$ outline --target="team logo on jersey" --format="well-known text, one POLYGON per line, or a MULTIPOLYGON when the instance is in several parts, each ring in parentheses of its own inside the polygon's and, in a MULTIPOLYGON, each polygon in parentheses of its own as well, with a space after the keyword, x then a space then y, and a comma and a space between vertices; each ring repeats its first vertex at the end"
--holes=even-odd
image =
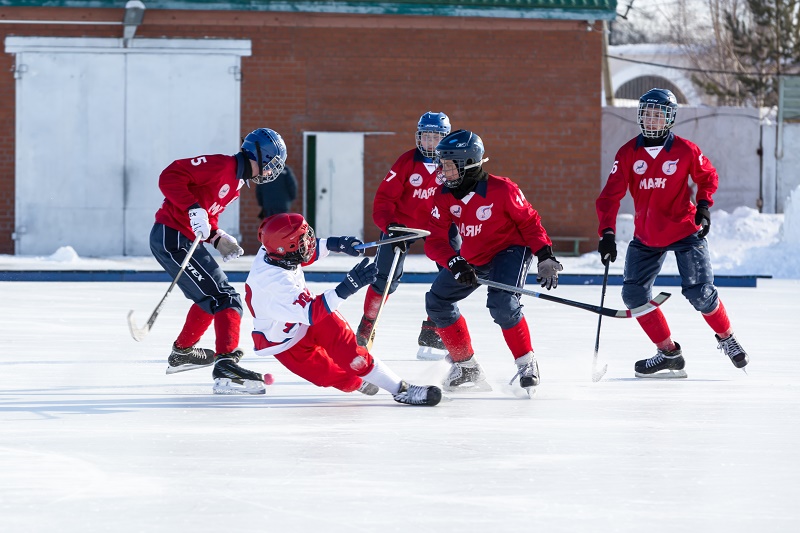
POLYGON ((458 205, 454 205, 450 207, 450 211, 453 216, 457 217, 461 217, 462 211, 462 207, 458 205))
POLYGON ((220 199, 225 197, 229 192, 230 191, 230 187, 228 184, 224 184, 220 189, 218 195, 220 199))
POLYGON ((645 178, 641 180, 639 186, 640 190, 661 189, 666 189, 666 178, 645 178))
POLYGON ((662 172, 666 175, 673 175, 677 171, 678 163, 679 159, 672 161, 666 161, 662 166, 662 172))
POLYGON ((413 173, 409 178, 409 183, 415 187, 419 187, 423 183, 423 179, 421 175, 417 173, 413 173))
POLYGON ((637 160, 633 165, 633 170, 636 174, 641 175, 645 173, 648 167, 647 163, 643 160, 637 160))
POLYGON ((481 221, 485 221, 489 219, 492 215, 492 211, 493 203, 487 206, 483 206, 479 207, 476 211, 476 217, 481 221))

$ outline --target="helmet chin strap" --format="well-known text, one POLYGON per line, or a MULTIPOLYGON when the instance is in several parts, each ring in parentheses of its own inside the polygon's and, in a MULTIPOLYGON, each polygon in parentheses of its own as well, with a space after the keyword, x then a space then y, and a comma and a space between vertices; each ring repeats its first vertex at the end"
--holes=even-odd
POLYGON ((488 157, 469 165, 464 165, 464 170, 466 170, 480 166, 484 163, 490 160, 489 159, 488 157))

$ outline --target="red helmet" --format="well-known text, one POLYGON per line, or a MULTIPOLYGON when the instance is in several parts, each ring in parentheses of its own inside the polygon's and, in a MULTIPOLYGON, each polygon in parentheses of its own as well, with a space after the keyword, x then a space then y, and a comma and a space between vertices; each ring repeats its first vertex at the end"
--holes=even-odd
POLYGON ((258 239, 264 247, 268 258, 274 263, 287 268, 293 268, 299 264, 309 262, 316 253, 316 241, 314 232, 302 215, 295 213, 282 213, 265 218, 260 225, 258 231, 258 239))

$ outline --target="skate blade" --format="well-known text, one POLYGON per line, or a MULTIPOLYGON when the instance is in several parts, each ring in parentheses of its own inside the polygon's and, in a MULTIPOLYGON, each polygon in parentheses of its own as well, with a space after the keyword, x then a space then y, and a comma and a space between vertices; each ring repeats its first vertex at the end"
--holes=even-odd
POLYGON ((420 346, 416 355, 417 360, 432 361, 436 361, 444 359, 448 354, 447 350, 442 350, 432 347, 420 346))
POLYGON ((646 374, 635 372, 635 376, 638 378, 665 379, 676 379, 687 378, 688 376, 685 370, 669 370, 669 371, 653 373, 654 374, 646 374))
POLYGON ((214 363, 208 363, 210 364, 203 365, 189 364, 183 365, 176 367, 168 366, 166 370, 166 374, 168 375, 181 372, 192 370, 200 368, 205 368, 210 367, 214 365, 214 363))
POLYGON ((462 392, 467 393, 488 392, 492 392, 492 388, 487 381, 481 381, 480 382, 460 385, 455 387, 449 387, 443 385, 442 390, 447 392, 460 393, 462 392))
POLYGON ((214 394, 222 394, 226 395, 239 394, 244 394, 257 395, 266 394, 266 389, 264 383, 253 380, 245 380, 243 385, 237 384, 226 378, 216 378, 214 382, 213 391, 214 394))

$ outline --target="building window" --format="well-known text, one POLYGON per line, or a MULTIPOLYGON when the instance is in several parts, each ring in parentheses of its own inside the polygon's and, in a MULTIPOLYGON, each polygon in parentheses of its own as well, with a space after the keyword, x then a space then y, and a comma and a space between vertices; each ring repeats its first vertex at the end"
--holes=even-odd
POLYGON ((642 95, 651 89, 655 88, 668 89, 674 93, 679 104, 686 104, 688 103, 683 93, 673 83, 662 77, 656 76, 640 76, 629 81, 621 85, 615 92, 615 98, 622 99, 638 100, 642 95))

